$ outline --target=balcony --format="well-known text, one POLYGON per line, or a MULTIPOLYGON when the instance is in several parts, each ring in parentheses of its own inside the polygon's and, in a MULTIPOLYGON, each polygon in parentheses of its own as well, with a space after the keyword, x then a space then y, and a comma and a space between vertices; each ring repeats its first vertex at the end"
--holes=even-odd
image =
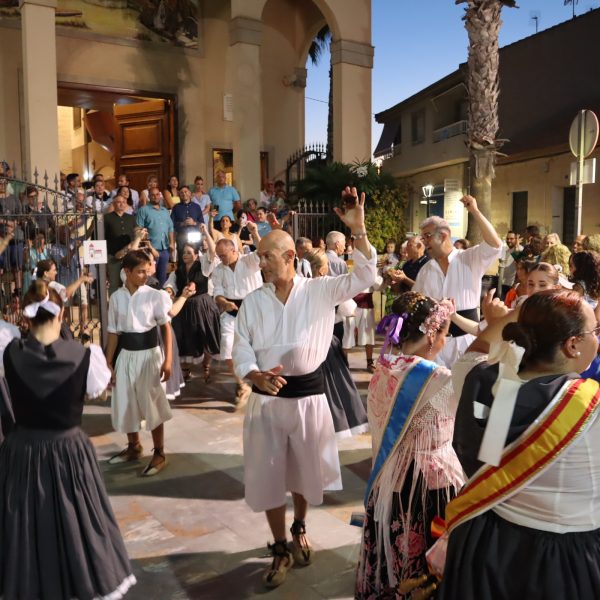
POLYGON ((462 120, 450 124, 438 129, 433 131, 433 143, 437 143, 447 139, 461 135, 466 134, 467 130, 467 120, 462 120))

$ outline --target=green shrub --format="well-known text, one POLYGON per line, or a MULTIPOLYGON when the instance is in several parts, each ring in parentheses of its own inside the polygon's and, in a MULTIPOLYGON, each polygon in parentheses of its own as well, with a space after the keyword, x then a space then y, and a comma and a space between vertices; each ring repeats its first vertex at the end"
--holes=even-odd
POLYGON ((298 198, 302 199, 316 207, 322 208, 330 214, 334 206, 340 206, 340 193, 347 186, 356 187, 359 193, 365 192, 366 198, 366 224, 370 240, 379 252, 384 252, 386 243, 390 239, 402 241, 405 231, 405 210, 408 200, 408 188, 405 184, 401 189, 392 176, 386 173, 381 173, 374 163, 357 163, 353 164, 316 162, 308 167, 304 178, 297 183, 295 191, 298 198))

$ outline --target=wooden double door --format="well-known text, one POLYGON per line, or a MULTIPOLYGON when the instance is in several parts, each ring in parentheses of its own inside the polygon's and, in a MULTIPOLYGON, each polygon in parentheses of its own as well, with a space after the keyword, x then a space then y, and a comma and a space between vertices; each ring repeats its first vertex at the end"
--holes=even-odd
POLYGON ((176 174, 175 125, 174 104, 172 100, 160 99, 153 99, 129 104, 115 104, 113 109, 115 121, 115 176, 123 173, 128 176, 132 188, 140 191, 146 188, 147 178, 152 175, 157 176, 162 190, 165 188, 170 177, 176 174))

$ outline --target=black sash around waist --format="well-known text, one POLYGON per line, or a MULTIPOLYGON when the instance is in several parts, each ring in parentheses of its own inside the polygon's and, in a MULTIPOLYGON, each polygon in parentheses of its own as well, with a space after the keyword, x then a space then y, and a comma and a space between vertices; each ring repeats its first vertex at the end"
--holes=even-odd
POLYGON ((137 351, 150 349, 159 346, 158 333, 158 328, 154 327, 153 329, 142 333, 132 332, 124 332, 119 335, 119 343, 120 349, 132 351, 137 351))
MULTIPOLYGON (((479 323, 479 316, 477 307, 471 309, 457 310, 456 313, 461 316, 465 318, 479 323)), ((464 332, 459 326, 452 322, 449 327, 448 336, 451 337, 460 337, 468 334, 464 332)))
POLYGON ((234 299, 226 298, 227 301, 230 302, 234 303, 236 305, 237 309, 229 311, 225 311, 229 314, 234 317, 236 317, 238 313, 238 309, 240 308, 243 301, 243 299, 234 299))
MULTIPOLYGON (((299 398, 313 395, 324 394, 325 390, 324 384, 325 382, 322 368, 320 365, 316 370, 311 373, 297 376, 287 375, 281 375, 288 382, 282 388, 276 396, 286 398, 299 398)), ((265 395, 265 393, 253 385, 251 390, 255 393, 265 395)))

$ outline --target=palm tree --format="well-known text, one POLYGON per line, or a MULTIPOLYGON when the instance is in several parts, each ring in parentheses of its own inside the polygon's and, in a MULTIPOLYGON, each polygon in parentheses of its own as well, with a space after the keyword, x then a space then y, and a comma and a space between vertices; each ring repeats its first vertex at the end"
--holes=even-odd
MULTIPOLYGON (((313 66, 318 66, 322 56, 330 47, 332 35, 328 25, 326 24, 318 31, 309 48, 308 55, 313 66)), ((333 151, 333 83, 332 66, 330 60, 329 71, 329 84, 328 107, 327 134, 327 155, 328 161, 332 161, 333 151)))
POLYGON ((575 6, 578 2, 578 0, 564 0, 564 6, 571 4, 572 6, 572 18, 575 18, 575 6))
MULTIPOLYGON (((496 138, 499 129, 498 110, 499 84, 499 55, 498 40, 501 23, 501 10, 503 6, 516 7, 516 0, 455 0, 457 4, 466 2, 464 20, 469 39, 467 85, 469 104, 467 143, 471 151, 472 173, 472 193, 477 198, 480 209, 486 217, 490 218, 492 181, 495 175, 494 168, 497 152, 503 142, 496 138)), ((467 236, 472 241, 479 241, 480 234, 470 219, 467 236)))

